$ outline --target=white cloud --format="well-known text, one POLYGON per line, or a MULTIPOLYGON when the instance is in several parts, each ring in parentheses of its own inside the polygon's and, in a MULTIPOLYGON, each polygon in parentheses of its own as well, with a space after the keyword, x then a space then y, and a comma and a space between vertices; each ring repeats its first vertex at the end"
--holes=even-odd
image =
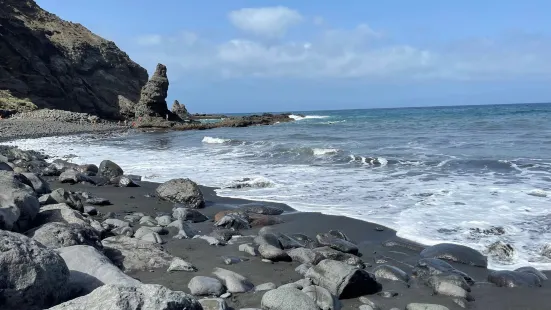
POLYGON ((158 45, 162 43, 163 38, 161 35, 151 34, 149 35, 144 35, 137 38, 137 43, 140 45, 158 45))
MULTIPOLYGON (((188 76, 193 74, 217 78, 246 77, 316 79, 336 79, 343 78, 382 79, 435 79, 446 80, 505 79, 537 76, 551 77, 551 63, 547 59, 551 51, 551 38, 523 35, 478 39, 450 42, 444 45, 422 46, 395 42, 365 24, 361 24, 351 29, 318 29, 318 33, 309 36, 300 41, 280 40, 271 43, 261 40, 235 38, 223 41, 213 41, 190 32, 179 33, 171 37, 150 39, 141 42, 164 42, 158 45, 141 46, 136 61, 164 62, 168 65, 172 73, 179 72, 188 76)), ((254 30, 273 34, 274 27, 268 27, 269 22, 254 30)))
POLYGON ((271 37, 276 37, 284 35, 290 27, 294 26, 300 23, 303 19, 302 15, 297 11, 281 6, 275 7, 253 8, 246 8, 230 12, 228 15, 229 20, 233 25, 241 30, 257 35, 271 37))

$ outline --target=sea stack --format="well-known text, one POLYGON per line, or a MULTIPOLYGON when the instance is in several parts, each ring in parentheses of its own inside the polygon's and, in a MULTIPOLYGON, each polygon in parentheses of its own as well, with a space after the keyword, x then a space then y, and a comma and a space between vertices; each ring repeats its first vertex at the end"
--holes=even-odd
POLYGON ((172 114, 167 107, 166 99, 168 91, 169 83, 166 66, 162 64, 158 64, 154 74, 141 90, 141 96, 136 108, 135 113, 136 117, 166 117, 167 114, 172 114))
POLYGON ((172 107, 171 111, 175 114, 182 119, 189 119, 190 117, 190 115, 187 109, 184 104, 180 104, 178 100, 175 100, 172 107))

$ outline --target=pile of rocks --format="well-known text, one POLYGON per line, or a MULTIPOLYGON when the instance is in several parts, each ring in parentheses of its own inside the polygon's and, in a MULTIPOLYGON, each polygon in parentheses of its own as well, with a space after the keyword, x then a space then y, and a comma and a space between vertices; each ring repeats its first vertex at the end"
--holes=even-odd
POLYGON ((40 110, 18 113, 12 116, 11 115, 11 119, 36 119, 48 121, 55 121, 62 122, 77 123, 88 122, 95 123, 100 121, 99 117, 86 113, 82 113, 60 110, 44 109, 40 109, 40 110))

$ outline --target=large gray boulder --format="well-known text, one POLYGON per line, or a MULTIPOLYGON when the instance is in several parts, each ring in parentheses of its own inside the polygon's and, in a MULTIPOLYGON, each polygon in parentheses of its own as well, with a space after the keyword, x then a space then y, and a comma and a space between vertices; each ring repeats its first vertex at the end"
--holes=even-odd
POLYGON ((266 292, 263 296, 261 301, 261 305, 262 309, 271 310, 318 310, 320 309, 314 300, 307 294, 299 290, 299 289, 287 286, 266 292))
POLYGON ((541 280, 536 274, 524 272, 500 270, 501 271, 492 271, 488 276, 488 281, 495 284, 500 287, 538 287, 542 286, 541 280))
POLYGON ((175 257, 164 251, 160 245, 146 241, 139 240, 135 238, 131 238, 124 235, 117 236, 111 237, 102 240, 105 255, 110 258, 113 263, 124 271, 126 272, 142 270, 148 270, 160 268, 167 268, 175 257))
POLYGON ((100 164, 100 165, 98 169, 98 175, 106 178, 110 180, 123 175, 124 173, 123 169, 120 166, 113 162, 109 160, 103 160, 100 164))
POLYGON ((202 276, 194 276, 190 281, 188 285, 189 291, 190 289, 191 294, 198 296, 219 296, 223 294, 225 290, 223 285, 220 280, 214 278, 202 276))
POLYGON ((345 263, 328 259, 321 261, 318 265, 311 267, 307 272, 305 277, 311 280, 313 284, 326 288, 332 294, 340 298, 352 298, 375 293, 381 290, 381 285, 378 283, 373 275, 362 269, 356 268, 345 263))
POLYGON ((80 198, 76 195, 62 188, 59 188, 54 190, 50 193, 50 197, 58 203, 63 203, 80 212, 84 211, 82 202, 80 198))
POLYGON ((89 225, 73 224, 58 222, 51 222, 26 232, 25 234, 49 248, 53 249, 77 245, 86 245, 94 247, 101 250, 103 248, 99 233, 89 225))
POLYGON ((373 273, 377 279, 385 279, 393 281, 401 281, 406 283, 409 282, 409 276, 406 272, 399 268, 394 266, 388 265, 381 265, 374 268, 373 273))
POLYGON ((251 291, 254 289, 254 285, 248 279, 241 275, 232 271, 221 268, 214 268, 213 274, 219 279, 220 279, 230 293, 242 293, 251 291))
POLYGON ((67 204, 62 203, 58 204, 54 204, 50 205, 42 206, 34 221, 34 225, 37 226, 45 224, 51 222, 60 222, 64 223, 86 225, 90 225, 91 220, 85 217, 79 212, 70 208, 67 204))
POLYGON ((312 298, 316 303, 320 309, 327 310, 340 310, 342 306, 338 298, 333 295, 326 289, 319 286, 311 285, 303 288, 302 291, 312 298))
POLYGON ((0 230, 0 309, 24 309, 33 310, 43 309, 56 304, 68 295, 69 270, 61 257, 53 250, 47 248, 38 242, 20 234, 0 230))
POLYGON ((198 211, 194 209, 187 208, 181 207, 177 207, 173 209, 172 217, 176 219, 176 220, 180 220, 194 223, 207 221, 208 219, 207 217, 198 211))
POLYGON ((0 229, 22 231, 24 231, 31 228, 32 222, 38 213, 39 212, 40 204, 33 189, 29 186, 21 182, 17 175, 12 172, 6 171, 0 171, 0 229))
POLYGON ((63 259, 70 271, 70 281, 73 292, 73 296, 79 294, 83 295, 91 292, 97 288, 105 284, 112 284, 134 286, 140 285, 141 282, 128 276, 117 267, 103 254, 93 247, 85 245, 76 245, 56 250, 63 259))
POLYGON ((107 310, 175 310, 179 309, 194 310, 203 310, 198 301, 192 296, 180 291, 172 291, 160 285, 148 284, 143 284, 138 286, 110 285, 105 285, 98 288, 89 294, 66 302, 49 309, 52 310, 107 310))
POLYGON ((464 264, 486 268, 487 266, 487 257, 483 255, 479 252, 471 248, 465 246, 454 244, 446 243, 442 243, 429 247, 425 248, 420 254, 422 258, 433 258, 446 260, 464 264))
POLYGON ((156 190, 157 195, 162 199, 167 200, 173 202, 182 204, 189 208, 203 208, 205 204, 203 195, 196 183, 188 179, 172 179, 160 185, 156 190))
POLYGON ((46 181, 36 174, 32 173, 23 173, 23 174, 32 184, 33 188, 38 195, 41 195, 46 194, 51 192, 50 186, 49 185, 46 181))

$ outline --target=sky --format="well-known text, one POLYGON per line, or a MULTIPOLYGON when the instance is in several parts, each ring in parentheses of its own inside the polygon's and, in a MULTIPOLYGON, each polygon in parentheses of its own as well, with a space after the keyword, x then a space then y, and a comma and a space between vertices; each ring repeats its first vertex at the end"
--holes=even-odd
POLYGON ((168 102, 178 99, 192 112, 266 112, 452 105, 551 102, 551 24, 547 13, 551 11, 551 0, 471 0, 453 1, 431 0, 340 1, 326 0, 309 1, 303 0, 256 1, 248 0, 102 0, 86 1, 64 0, 36 0, 40 6, 64 19, 82 24, 98 35, 113 41, 135 61, 152 73, 157 63, 167 64, 170 83, 168 102))

